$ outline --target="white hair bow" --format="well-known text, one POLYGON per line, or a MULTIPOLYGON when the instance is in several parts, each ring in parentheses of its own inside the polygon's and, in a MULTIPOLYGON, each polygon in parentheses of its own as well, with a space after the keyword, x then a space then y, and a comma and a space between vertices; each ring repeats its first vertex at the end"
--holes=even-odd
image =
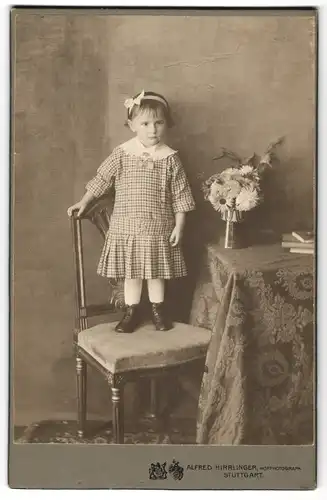
POLYGON ((145 92, 143 89, 142 92, 135 98, 129 98, 125 100, 124 105, 128 110, 131 110, 134 105, 140 105, 145 96, 145 92))

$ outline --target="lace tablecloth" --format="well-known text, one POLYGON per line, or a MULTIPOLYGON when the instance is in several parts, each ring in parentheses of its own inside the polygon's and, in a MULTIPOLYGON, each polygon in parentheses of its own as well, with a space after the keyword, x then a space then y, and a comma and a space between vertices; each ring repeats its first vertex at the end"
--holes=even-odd
POLYGON ((197 443, 204 444, 307 444, 313 442, 314 426, 314 343, 315 339, 314 316, 314 261, 312 256, 288 253, 278 245, 256 247, 239 250, 226 250, 216 245, 208 245, 202 275, 195 292, 191 314, 191 323, 212 330, 212 337, 208 350, 206 362, 206 372, 203 377, 200 395, 197 434, 197 443))

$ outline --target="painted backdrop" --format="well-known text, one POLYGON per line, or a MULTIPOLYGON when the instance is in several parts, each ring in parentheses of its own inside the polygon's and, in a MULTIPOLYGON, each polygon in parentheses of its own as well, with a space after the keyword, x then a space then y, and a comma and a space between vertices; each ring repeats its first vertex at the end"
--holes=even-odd
MULTIPOLYGON (((13 311, 14 417, 17 424, 56 416, 71 417, 75 409, 75 384, 71 342, 74 323, 73 268, 70 228, 66 208, 81 196, 86 182, 113 147, 131 137, 125 126, 124 99, 145 88, 165 94, 172 106, 176 125, 172 132, 171 145, 179 149, 198 202, 198 211, 189 220, 187 237, 189 251, 203 229, 215 225, 216 215, 200 201, 198 173, 209 175, 220 165, 211 161, 222 146, 244 155, 263 151, 270 141, 282 135, 287 138, 268 198, 266 225, 283 230, 312 223, 315 128, 315 112, 314 24, 308 13, 296 16, 276 15, 182 15, 124 15, 97 16, 89 13, 72 14, 64 13, 39 15, 27 10, 14 18, 13 79, 13 107, 14 121, 13 144, 13 311)), ((96 277, 95 272, 101 241, 91 227, 87 233, 87 270, 94 299, 109 293, 103 279, 96 277)), ((102 379, 92 376, 91 382, 90 412, 98 415, 110 411, 109 392, 102 379)))

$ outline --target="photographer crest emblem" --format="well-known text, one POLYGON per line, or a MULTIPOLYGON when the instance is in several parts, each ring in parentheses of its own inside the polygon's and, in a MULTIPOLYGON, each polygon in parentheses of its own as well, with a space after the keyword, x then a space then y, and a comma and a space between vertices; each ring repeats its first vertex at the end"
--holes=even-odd
POLYGON ((167 461, 162 464, 158 462, 155 463, 151 463, 149 470, 149 479, 152 480, 163 479, 167 479, 167 474, 166 467, 167 461))
POLYGON ((158 462, 150 464, 149 471, 149 480, 158 480, 167 479, 167 474, 168 474, 175 480, 181 480, 184 475, 184 470, 183 466, 181 466, 179 462, 174 459, 168 468, 168 473, 166 469, 167 461, 161 464, 158 462))
POLYGON ((174 459, 172 463, 169 467, 168 471, 171 476, 176 480, 180 480, 183 478, 184 474, 184 469, 179 463, 179 462, 174 459))

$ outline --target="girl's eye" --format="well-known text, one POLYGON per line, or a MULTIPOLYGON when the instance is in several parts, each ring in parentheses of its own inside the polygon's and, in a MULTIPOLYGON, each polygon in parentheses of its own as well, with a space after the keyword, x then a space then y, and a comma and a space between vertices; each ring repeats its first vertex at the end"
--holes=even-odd
POLYGON ((143 122, 143 125, 146 126, 148 125, 148 122, 143 122))

